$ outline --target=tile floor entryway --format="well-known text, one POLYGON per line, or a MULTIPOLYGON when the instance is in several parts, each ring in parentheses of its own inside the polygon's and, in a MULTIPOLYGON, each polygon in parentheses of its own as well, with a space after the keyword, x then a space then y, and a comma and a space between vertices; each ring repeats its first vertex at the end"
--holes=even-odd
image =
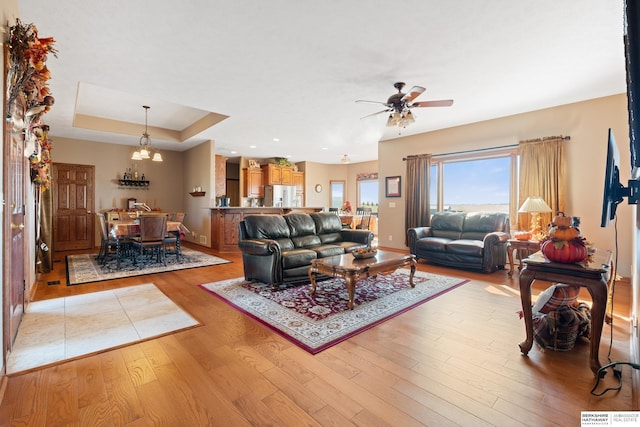
POLYGON ((7 360, 7 373, 12 374, 114 347, 151 338, 199 324, 196 320, 178 306, 154 285, 150 283, 141 285, 68 297, 32 302, 26 308, 24 317, 20 325, 13 349, 7 360))

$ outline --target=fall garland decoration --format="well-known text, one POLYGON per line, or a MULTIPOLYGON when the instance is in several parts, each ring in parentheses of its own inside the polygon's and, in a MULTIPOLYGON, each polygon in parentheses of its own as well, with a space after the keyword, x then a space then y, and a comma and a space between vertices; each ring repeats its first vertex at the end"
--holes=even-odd
POLYGON ((39 38, 37 29, 34 24, 23 25, 18 18, 15 25, 10 27, 8 46, 9 50, 7 82, 7 105, 10 112, 12 104, 22 95, 26 101, 25 123, 25 155, 29 157, 32 173, 32 181, 46 190, 51 184, 50 168, 51 158, 50 151, 52 147, 47 135, 49 127, 41 122, 41 116, 49 111, 55 100, 50 94, 50 90, 47 83, 50 78, 50 72, 46 66, 47 55, 50 53, 57 57, 57 52, 52 45, 56 42, 52 37, 44 38, 39 38))

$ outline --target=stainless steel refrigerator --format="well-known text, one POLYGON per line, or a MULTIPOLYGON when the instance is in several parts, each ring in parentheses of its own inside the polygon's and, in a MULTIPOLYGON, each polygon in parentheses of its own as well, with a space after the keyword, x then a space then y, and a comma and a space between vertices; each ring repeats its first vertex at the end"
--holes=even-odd
POLYGON ((266 185, 264 188, 264 206, 273 207, 299 207, 299 201, 296 197, 296 187, 287 185, 266 185))

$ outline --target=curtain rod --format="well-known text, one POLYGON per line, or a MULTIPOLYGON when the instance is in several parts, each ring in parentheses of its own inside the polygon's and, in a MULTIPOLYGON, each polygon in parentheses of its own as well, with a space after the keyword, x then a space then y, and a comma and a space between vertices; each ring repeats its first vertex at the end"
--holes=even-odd
MULTIPOLYGON (((495 150, 510 148, 514 148, 519 146, 519 144, 511 144, 513 145, 508 145, 493 147, 469 150, 454 152, 444 153, 432 155, 432 157, 437 157, 464 154, 495 150)), ((540 142, 545 140, 554 139, 561 139, 564 141, 570 140, 570 136, 553 136, 551 137, 538 138, 529 140, 521 141, 525 143, 532 142, 540 142)), ((402 158, 403 162, 409 159, 418 158, 428 156, 428 154, 422 154, 418 155, 412 155, 402 158)))

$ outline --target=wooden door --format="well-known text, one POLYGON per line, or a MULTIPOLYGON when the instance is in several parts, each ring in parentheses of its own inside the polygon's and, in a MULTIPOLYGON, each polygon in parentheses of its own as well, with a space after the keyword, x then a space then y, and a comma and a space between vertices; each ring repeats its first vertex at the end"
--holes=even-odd
POLYGON ((93 216, 94 196, 94 179, 95 167, 91 165, 85 165, 54 163, 53 168, 54 196, 53 217, 54 251, 61 251, 87 249, 94 249, 95 214, 93 216))
POLYGON ((8 287, 7 293, 7 301, 4 306, 6 313, 4 320, 5 324, 5 342, 7 346, 4 350, 11 351, 24 311, 26 282, 25 281, 25 257, 26 249, 24 236, 25 218, 26 191, 28 168, 28 161, 24 156, 25 143, 24 138, 24 122, 25 100, 20 96, 13 104, 9 115, 10 119, 7 123, 5 135, 6 146, 4 162, 4 189, 8 202, 5 208, 7 213, 4 225, 4 235, 9 237, 3 244, 9 256, 9 262, 5 263, 3 275, 10 279, 5 281, 3 286, 8 287))

